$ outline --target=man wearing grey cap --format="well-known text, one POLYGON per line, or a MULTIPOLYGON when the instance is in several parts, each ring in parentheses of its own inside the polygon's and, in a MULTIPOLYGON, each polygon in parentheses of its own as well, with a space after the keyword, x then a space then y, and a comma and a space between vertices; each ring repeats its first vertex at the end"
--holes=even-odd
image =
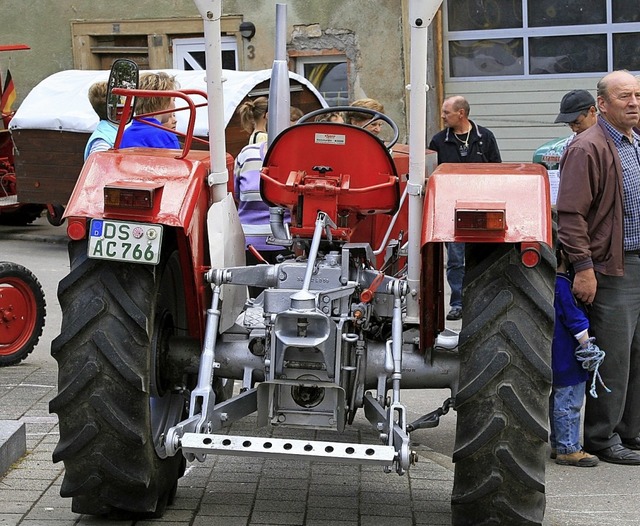
POLYGON ((596 124, 597 120, 596 102, 590 93, 585 90, 573 90, 563 95, 560 107, 560 111, 554 122, 567 124, 574 133, 568 136, 551 140, 540 146, 533 155, 533 161, 543 165, 547 170, 550 186, 552 206, 556 204, 557 193, 559 182, 559 164, 564 151, 577 135, 596 124))

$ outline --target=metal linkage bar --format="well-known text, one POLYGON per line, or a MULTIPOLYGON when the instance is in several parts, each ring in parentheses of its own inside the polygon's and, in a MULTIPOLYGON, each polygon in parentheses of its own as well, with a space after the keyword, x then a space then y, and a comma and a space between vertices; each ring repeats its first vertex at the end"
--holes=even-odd
POLYGON ((396 454, 392 446, 319 441, 310 441, 295 439, 283 439, 267 437, 256 437, 187 433, 180 440, 183 453, 204 454, 220 454, 240 456, 249 456, 306 460, 314 460, 355 464, 369 464, 387 466, 393 464, 396 454))

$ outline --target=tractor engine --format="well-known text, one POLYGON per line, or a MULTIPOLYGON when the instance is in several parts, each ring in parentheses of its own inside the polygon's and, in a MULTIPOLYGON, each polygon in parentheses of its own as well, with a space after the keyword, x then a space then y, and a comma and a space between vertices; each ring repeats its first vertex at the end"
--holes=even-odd
POLYGON ((387 366, 382 382, 393 370, 393 360, 384 356, 387 351, 385 341, 391 332, 391 318, 393 311, 393 295, 386 292, 387 288, 401 281, 379 273, 367 264, 373 257, 370 246, 346 242, 339 250, 327 250, 326 254, 319 252, 314 260, 286 260, 276 265, 226 269, 220 277, 227 283, 263 286, 270 285, 240 317, 235 332, 224 334, 216 349, 216 361, 221 365, 217 374, 244 378, 244 387, 250 388, 253 382, 261 381, 257 388, 258 425, 282 425, 342 431, 347 421, 352 421, 356 408, 362 406, 367 359, 387 366), (254 359, 247 361, 247 348, 251 357, 263 360, 258 371, 254 359), (244 363, 241 377, 236 369, 244 363))

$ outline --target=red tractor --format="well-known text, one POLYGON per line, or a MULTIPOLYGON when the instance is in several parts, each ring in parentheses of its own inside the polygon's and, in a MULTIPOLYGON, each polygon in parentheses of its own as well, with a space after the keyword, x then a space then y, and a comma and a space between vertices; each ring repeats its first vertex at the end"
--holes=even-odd
MULTIPOLYGON (((34 349, 42 333, 46 311, 43 289, 34 274, 23 266, 10 262, 0 261, 0 366, 13 365, 25 359, 34 349)), ((40 205, 27 205, 18 203, 15 177, 13 144, 8 127, 13 113, 2 113, 0 132, 0 224, 27 224, 38 218, 44 207, 40 205)), ((29 49, 27 45, 0 45, 0 51, 11 51, 29 49)))
MULTIPOLYGON (((206 152, 189 149, 192 127, 187 130, 182 151, 142 148, 118 149, 94 154, 87 160, 66 211, 71 273, 61 281, 58 292, 63 314, 61 332, 51 345, 59 367, 58 393, 49 406, 59 417, 60 440, 52 457, 66 466, 60 495, 72 498, 72 509, 79 514, 160 516, 173 497, 187 461, 202 460, 209 454, 258 456, 375 464, 388 472, 405 473, 415 461, 410 432, 434 425, 451 407, 458 412, 452 509, 454 524, 542 524, 545 506, 544 485, 555 267, 548 185, 544 167, 531 164, 442 165, 429 174, 425 152, 426 30, 441 2, 410 1, 413 49, 409 157, 400 154, 361 127, 315 121, 316 111, 289 128, 268 125, 272 135, 261 173, 261 196, 272 208, 272 242, 290 247, 296 255, 273 265, 244 266, 244 239, 233 200, 226 192, 227 166, 217 93, 221 84, 216 38, 208 61, 210 150, 206 152), (444 329, 443 243, 467 242, 464 318, 460 335, 444 329), (408 422, 402 389, 450 388, 452 396, 416 422, 408 422), (362 226, 381 217, 376 229, 388 224, 382 266, 392 269, 394 260, 407 262, 394 276, 381 270, 371 242, 363 241, 362 226), (380 438, 373 444, 348 443, 340 436, 361 408, 380 438), (242 436, 228 435, 227 426, 253 414, 258 427, 242 436), (324 441, 298 438, 305 429, 335 437, 324 441), (256 299, 247 299, 247 285, 265 289, 256 299), (291 224, 283 222, 284 210, 290 210, 291 224)), ((121 132, 131 113, 133 98, 158 95, 128 87, 137 74, 127 63, 114 68, 108 105, 120 116, 121 132)), ((220 0, 196 0, 209 35, 219 35, 220 0)), ((204 93, 167 92, 194 111, 193 97, 206 97, 204 93)), ((394 122, 380 113, 368 112, 372 120, 383 120, 397 132, 394 122)), ((281 83, 275 67, 271 87, 281 83)), ((274 91, 269 102, 283 101, 274 91)), ((269 113, 284 114, 276 105, 269 113)))

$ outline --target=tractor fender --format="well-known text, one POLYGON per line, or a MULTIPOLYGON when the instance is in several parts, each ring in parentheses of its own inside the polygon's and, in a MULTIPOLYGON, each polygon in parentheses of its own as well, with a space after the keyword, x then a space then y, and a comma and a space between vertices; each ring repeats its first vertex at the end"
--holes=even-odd
MULTIPOLYGON (((225 198, 211 205, 207 214, 207 231, 210 250, 211 268, 225 268, 242 266, 246 265, 245 248, 245 239, 235 203, 231 194, 227 194, 225 198)), ((221 292, 221 296, 225 306, 221 311, 219 326, 220 332, 224 332, 233 326, 238 316, 241 312, 246 302, 247 296, 246 288, 224 283, 221 292)))
POLYGON ((422 231, 422 245, 437 242, 514 243, 544 243, 552 247, 552 226, 549 181, 546 170, 543 166, 531 163, 442 163, 428 178, 426 187, 422 231), (488 215, 493 212, 492 217, 502 218, 503 223, 485 225, 482 221, 483 214, 488 215), (474 223, 469 218, 480 218, 474 223))
MULTIPOLYGON (((69 219, 67 230, 71 239, 78 239, 72 233, 77 218, 86 225, 84 220, 98 218, 166 225, 173 229, 178 243, 182 264, 185 271, 185 288, 190 298, 189 307, 195 314, 206 311, 208 300, 207 287, 204 283, 204 271, 208 268, 210 260, 207 250, 206 227, 207 215, 212 202, 212 194, 207 183, 210 167, 208 151, 191 150, 186 158, 178 158, 181 152, 176 150, 152 148, 128 148, 95 153, 89 156, 84 165, 63 216, 69 219), (105 206, 105 187, 145 189, 153 196, 151 208, 136 208, 125 206, 105 206)), ((191 334, 200 334, 204 331, 202 316, 189 316, 191 334)), ((227 167, 231 175, 233 171, 233 158, 227 154, 227 167)), ((223 200, 233 202, 232 198, 227 194, 223 200)), ((232 207, 227 205, 224 209, 228 215, 232 207)))
MULTIPOLYGON (((210 166, 208 151, 192 150, 186 158, 179 159, 177 150, 154 148, 129 148, 93 153, 85 162, 65 211, 65 217, 107 218, 112 217, 158 223, 189 230, 198 201, 204 193, 208 200, 208 187, 206 181, 210 166), (109 185, 126 186, 138 184, 155 188, 153 208, 144 210, 124 207, 105 211, 104 188, 109 185)), ((227 166, 232 174, 233 159, 228 155, 227 166)))

